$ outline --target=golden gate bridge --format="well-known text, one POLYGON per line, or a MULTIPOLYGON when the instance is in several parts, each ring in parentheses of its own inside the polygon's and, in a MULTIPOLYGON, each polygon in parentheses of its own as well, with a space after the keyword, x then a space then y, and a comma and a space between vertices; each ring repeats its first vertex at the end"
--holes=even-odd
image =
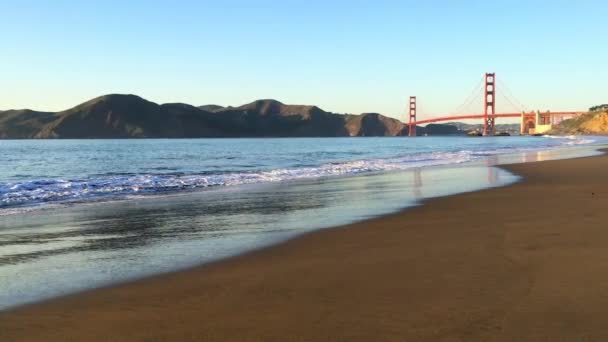
POLYGON ((585 113, 584 111, 557 111, 553 112, 549 111, 544 112, 536 111, 526 111, 526 107, 522 105, 512 94, 506 85, 501 84, 506 90, 503 96, 509 104, 520 110, 515 112, 496 113, 496 109, 497 81, 495 73, 486 73, 484 77, 465 101, 458 109, 466 109, 476 100, 477 96, 483 94, 483 113, 473 113, 457 114, 442 116, 419 120, 417 118, 417 100, 416 96, 410 96, 409 100, 408 131, 408 136, 416 136, 416 126, 430 123, 474 119, 481 119, 483 123, 483 128, 482 135, 487 136, 496 134, 495 129, 495 122, 497 118, 520 118, 520 134, 541 134, 550 130, 552 126, 562 121, 585 113))

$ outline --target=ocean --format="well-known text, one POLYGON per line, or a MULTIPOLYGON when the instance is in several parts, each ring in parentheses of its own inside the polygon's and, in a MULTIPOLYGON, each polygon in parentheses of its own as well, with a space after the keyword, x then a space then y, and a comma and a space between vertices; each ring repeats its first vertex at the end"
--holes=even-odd
POLYGON ((593 146, 607 142, 603 137, 492 137, 480 138, 458 137, 321 138, 126 140, 0 140, 0 310, 27 303, 160 273, 173 271, 216 260, 279 242, 305 232, 366 219, 420 204, 423 199, 505 185, 518 181, 518 177, 493 166, 501 163, 534 161, 593 154, 593 146))

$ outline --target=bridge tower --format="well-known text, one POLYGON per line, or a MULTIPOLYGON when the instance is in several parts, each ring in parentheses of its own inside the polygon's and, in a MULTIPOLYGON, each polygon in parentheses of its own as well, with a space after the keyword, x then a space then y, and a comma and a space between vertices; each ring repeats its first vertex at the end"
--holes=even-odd
POLYGON ((409 101, 409 121, 408 132, 408 136, 416 136, 416 96, 410 96, 409 101))
POLYGON ((495 73, 486 73, 485 76, 484 99, 484 122, 483 135, 495 135, 495 126, 494 128, 495 118, 493 117, 496 113, 495 108, 495 94, 496 90, 495 85, 495 73), (490 114, 492 117, 489 117, 490 114))

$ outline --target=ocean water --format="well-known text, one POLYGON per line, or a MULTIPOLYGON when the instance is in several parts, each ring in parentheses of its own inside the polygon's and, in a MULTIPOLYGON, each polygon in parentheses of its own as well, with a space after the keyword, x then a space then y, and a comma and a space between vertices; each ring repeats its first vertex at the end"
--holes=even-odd
POLYGON ((0 141, 0 213, 6 209, 122 198, 135 195, 157 194, 217 187, 375 173, 431 166, 456 164, 483 159, 488 156, 589 143, 591 139, 581 138, 557 139, 529 137, 474 139, 459 137, 408 139, 399 138, 331 139, 200 139, 176 140, 90 140, 0 141))
POLYGON ((590 154, 594 145, 606 142, 600 137, 499 137, 493 138, 426 137, 422 138, 222 139, 146 140, 94 140, 0 141, 0 309, 158 273, 171 271, 211 261, 277 242, 311 230, 343 224, 376 216, 418 204, 421 199, 509 184, 519 178, 492 166, 500 163, 532 161, 590 154))

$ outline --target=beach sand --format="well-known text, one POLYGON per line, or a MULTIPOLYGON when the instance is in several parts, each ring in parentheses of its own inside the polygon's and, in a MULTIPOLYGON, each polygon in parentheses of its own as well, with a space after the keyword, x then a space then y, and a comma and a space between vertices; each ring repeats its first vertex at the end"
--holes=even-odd
POLYGON ((136 340, 265 341, 608 341, 608 156, 512 165, 504 168, 525 177, 525 181, 506 187, 429 200, 425 205, 368 221, 311 233, 279 245, 198 268, 61 298, 0 313, 0 341, 136 340))

